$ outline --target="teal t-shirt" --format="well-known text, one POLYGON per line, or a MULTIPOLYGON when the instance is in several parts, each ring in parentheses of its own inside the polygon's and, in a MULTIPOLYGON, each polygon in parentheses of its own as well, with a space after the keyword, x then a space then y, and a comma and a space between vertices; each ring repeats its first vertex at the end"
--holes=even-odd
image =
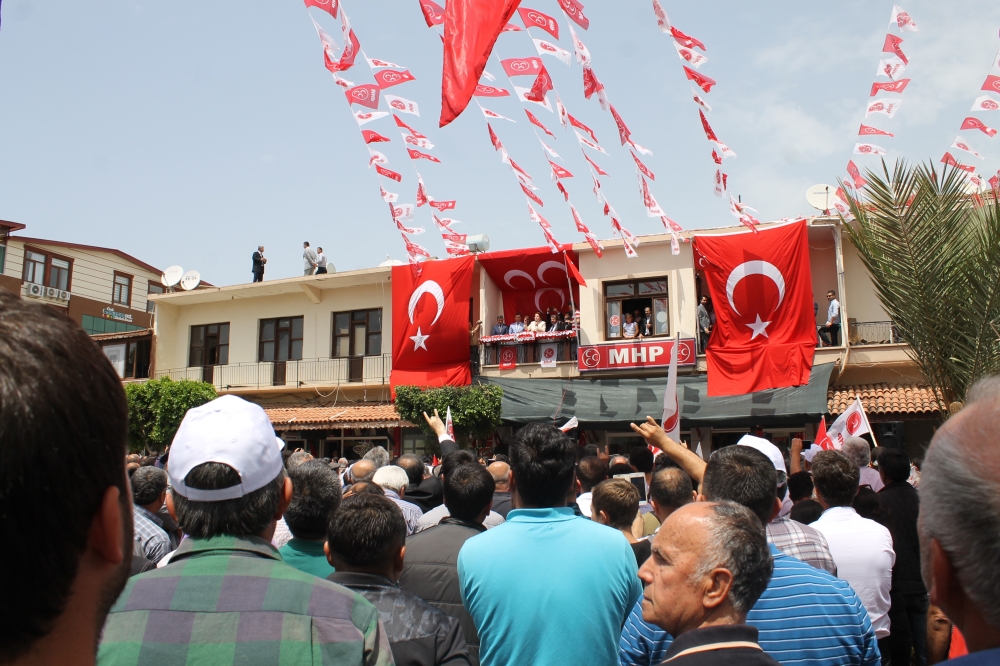
POLYGON ((458 569, 463 600, 479 631, 481 643, 480 655, 482 666, 522 666, 530 664, 578 664, 617 666, 619 662, 618 647, 622 626, 642 592, 635 557, 626 539, 615 529, 575 516, 571 508, 511 510, 505 523, 467 540, 459 553, 458 569))
POLYGON ((292 538, 285 545, 278 549, 283 561, 299 570, 319 577, 324 578, 335 572, 335 568, 329 564, 324 553, 324 542, 292 538))

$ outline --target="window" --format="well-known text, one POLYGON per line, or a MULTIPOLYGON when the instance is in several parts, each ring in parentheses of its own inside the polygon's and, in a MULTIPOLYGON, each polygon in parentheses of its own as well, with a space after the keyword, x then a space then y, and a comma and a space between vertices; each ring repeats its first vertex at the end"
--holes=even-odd
POLYGON ((81 327, 90 335, 106 333, 118 333, 144 329, 144 327, 104 318, 83 314, 81 317, 81 327))
POLYGON ((265 362, 296 360, 301 360, 303 344, 303 316, 260 320, 259 350, 259 362, 265 362))
MULTIPOLYGON (((161 284, 150 281, 148 284, 147 296, 153 294, 160 294, 165 293, 165 287, 161 284)), ((155 304, 147 299, 146 312, 154 312, 155 304)))
POLYGON ((127 379, 141 379, 149 377, 151 340, 146 339, 124 343, 115 343, 104 345, 102 349, 115 368, 120 378, 127 379))
POLYGON ((130 302, 132 278, 128 275, 117 273, 114 274, 113 293, 112 299, 113 303, 129 307, 130 302))
POLYGON ((191 332, 189 354, 189 367, 228 365, 230 323, 218 323, 216 324, 200 325, 191 327, 191 332))
POLYGON ((26 250, 24 264, 24 281, 40 285, 44 284, 44 273, 47 256, 34 251, 26 250))
POLYGON ((339 358, 358 356, 374 356, 382 354, 382 338, 381 325, 382 313, 381 309, 373 309, 348 312, 333 313, 334 320, 332 357, 339 358))
POLYGON ((67 290, 69 285, 70 263, 68 260, 52 257, 51 256, 48 276, 45 285, 62 290, 67 290))
POLYGON ((666 277, 646 280, 610 283, 604 284, 604 291, 606 323, 606 340, 624 339, 624 326, 627 314, 633 314, 633 321, 638 324, 638 332, 646 337, 669 335, 668 302, 668 283, 666 277), (647 336, 647 319, 649 323, 647 336))
POLYGON ((5 266, 6 250, 6 245, 0 245, 0 275, 2 275, 4 271, 5 266))

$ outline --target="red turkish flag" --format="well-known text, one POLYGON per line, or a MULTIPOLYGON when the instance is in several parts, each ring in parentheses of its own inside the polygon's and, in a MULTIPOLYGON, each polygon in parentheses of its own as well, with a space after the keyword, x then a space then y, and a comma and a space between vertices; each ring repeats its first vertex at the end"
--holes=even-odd
POLYGON ((992 75, 988 75, 981 89, 989 91, 1000 91, 1000 76, 992 75))
POLYGON ((541 58, 537 57, 530 57, 526 58, 510 58, 501 60, 501 64, 505 72, 509 76, 513 76, 530 75, 534 76, 544 69, 541 58))
POLYGON ((905 64, 908 64, 908 59, 902 51, 900 45, 904 40, 900 37, 887 33, 883 48, 883 52, 896 54, 905 64))
MULTIPOLYGON (((532 248, 486 253, 478 255, 479 262, 502 294, 504 313, 507 321, 514 321, 515 314, 522 313, 529 322, 537 310, 544 314, 547 308, 554 307, 563 312, 569 311, 571 300, 568 290, 572 287, 572 302, 579 304, 579 287, 568 279, 568 269, 561 257, 552 257, 551 247, 532 248)), ((579 255, 571 249, 567 254, 569 262, 579 265, 579 255)))
POLYGON ((391 384, 393 390, 400 385, 436 386, 449 385, 468 385, 471 381, 469 347, 468 316, 473 270, 475 259, 470 257, 422 262, 419 277, 406 266, 395 266, 392 270, 392 315, 393 349, 391 384))
POLYGON ((397 182, 401 182, 401 175, 398 173, 383 167, 380 165, 376 164, 375 168, 378 174, 397 182))
POLYGON ((330 14, 333 18, 337 17, 338 8, 339 4, 339 0, 304 0, 306 7, 316 7, 330 14))
POLYGON ((474 96, 483 97, 498 97, 509 96, 510 94, 506 89, 498 88, 491 86, 481 84, 475 85, 474 96))
POLYGON ((997 130, 989 127, 976 118, 972 117, 967 117, 963 122, 959 130, 978 129, 990 137, 997 135, 997 130))
POLYGON ((477 89, 478 82, 484 70, 498 36, 513 14, 521 0, 448 0, 444 18, 441 126, 447 125, 463 112, 477 89))
POLYGON ((373 74, 380 88, 384 89, 407 82, 415 80, 415 77, 407 70, 402 70, 382 69, 373 74))
POLYGON ((362 130, 362 134, 366 144, 376 143, 381 142, 390 142, 390 139, 377 133, 377 132, 370 130, 362 130))
POLYGON ((525 109, 528 118, 530 123, 538 127, 544 131, 548 135, 555 138, 555 135, 544 126, 531 111, 525 109))
POLYGON ((884 131, 874 127, 862 124, 859 129, 859 136, 866 135, 882 135, 892 137, 894 137, 894 134, 884 131))
POLYGON ((570 19, 585 30, 589 29, 589 19, 583 13, 584 6, 576 0, 557 0, 557 2, 570 19))
POLYGON ((704 92, 709 93, 711 89, 717 82, 709 77, 705 76, 686 66, 681 65, 685 72, 686 78, 695 82, 704 92))
POLYGON ((904 91, 911 79, 907 78, 896 81, 888 82, 876 82, 872 84, 870 96, 874 96, 881 91, 895 93, 901 93, 904 91))
POLYGON ((428 27, 432 27, 444 23, 445 9, 431 0, 420 0, 421 4, 421 9, 428 27))
POLYGON ((805 220, 760 231, 707 236, 694 235, 694 254, 696 265, 707 280, 716 315, 716 325, 711 334, 707 350, 708 368, 708 392, 710 396, 737 395, 770 389, 808 384, 816 342, 807 228, 805 220))
POLYGON ((411 159, 425 159, 436 163, 440 163, 440 159, 436 158, 435 156, 412 149, 407 148, 407 151, 411 159))
POLYGON ((358 104, 373 109, 377 109, 379 104, 379 87, 374 84, 361 84, 345 90, 345 94, 350 104, 358 104))
POLYGON ((675 27, 671 27, 670 31, 674 39, 683 46, 690 48, 696 47, 700 49, 704 52, 706 51, 704 44, 699 40, 685 34, 675 27))
POLYGON ((555 39, 559 39, 559 28, 556 19, 537 10, 526 8, 518 8, 518 12, 526 28, 535 27, 540 28, 552 35, 555 39))

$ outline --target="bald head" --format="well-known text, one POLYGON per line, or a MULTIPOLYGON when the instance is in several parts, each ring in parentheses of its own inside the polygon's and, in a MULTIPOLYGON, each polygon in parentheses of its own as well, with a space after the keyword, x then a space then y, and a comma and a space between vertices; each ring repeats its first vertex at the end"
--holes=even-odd
POLYGON ((497 492, 509 492, 510 466, 504 462, 494 462, 487 467, 487 471, 490 473, 494 480, 497 492))
POLYGON ((351 476, 355 482, 362 481, 370 481, 377 469, 376 463, 371 460, 363 459, 354 463, 351 469, 351 476))

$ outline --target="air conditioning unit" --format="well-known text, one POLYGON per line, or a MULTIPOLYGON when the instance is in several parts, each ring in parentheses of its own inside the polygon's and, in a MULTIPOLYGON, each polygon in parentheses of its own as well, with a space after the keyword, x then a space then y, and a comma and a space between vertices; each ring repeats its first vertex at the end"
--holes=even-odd
POLYGON ((42 286, 37 284, 31 283, 29 289, 29 293, 33 296, 39 297, 43 296, 43 292, 44 290, 42 286))
POLYGON ((53 298, 57 297, 58 292, 59 291, 51 287, 47 287, 45 291, 46 291, 45 295, 47 296, 45 297, 53 298))
POLYGON ((58 299, 68 301, 70 298, 70 293, 66 291, 62 290, 60 290, 58 295, 58 299))

